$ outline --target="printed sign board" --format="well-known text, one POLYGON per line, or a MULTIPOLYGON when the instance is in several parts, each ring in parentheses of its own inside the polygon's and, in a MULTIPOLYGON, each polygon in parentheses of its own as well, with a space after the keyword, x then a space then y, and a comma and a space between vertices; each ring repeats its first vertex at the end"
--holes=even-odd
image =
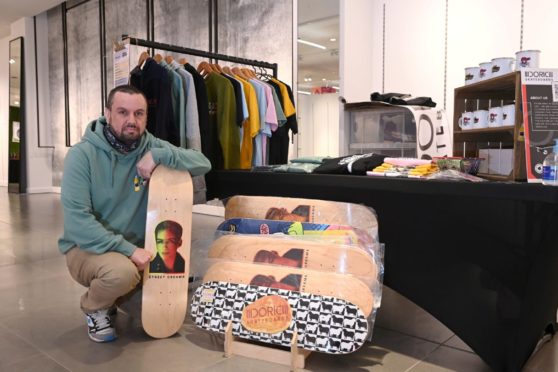
POLYGON ((529 182, 541 182, 542 176, 542 164, 546 156, 552 152, 552 148, 555 140, 558 140, 558 69, 523 69, 521 73, 522 104, 525 140, 525 146, 527 178, 529 182))

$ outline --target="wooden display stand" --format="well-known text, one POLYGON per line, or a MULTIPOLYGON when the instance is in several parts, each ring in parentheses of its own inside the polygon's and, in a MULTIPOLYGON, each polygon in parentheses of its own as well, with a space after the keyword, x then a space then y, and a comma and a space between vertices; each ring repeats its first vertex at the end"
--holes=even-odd
POLYGON ((290 352, 285 350, 281 350, 271 346, 265 346, 257 345, 241 341, 232 334, 232 321, 226 327, 224 348, 226 358, 228 358, 234 355, 242 356, 254 359, 262 360, 283 365, 290 366, 291 371, 304 368, 306 359, 312 352, 297 347, 297 333, 295 332, 292 339, 290 352))
POLYGON ((454 156, 479 157, 479 149, 484 147, 488 148, 490 144, 513 150, 513 170, 509 175, 479 174, 483 178, 502 181, 513 180, 526 180, 525 159, 525 146, 522 133, 523 119, 521 111, 521 79, 520 72, 513 72, 507 74, 457 88, 454 92, 453 142, 454 156), (515 125, 491 128, 463 130, 458 126, 458 119, 464 111, 488 110, 490 105, 500 105, 501 102, 508 105, 515 101, 515 125))

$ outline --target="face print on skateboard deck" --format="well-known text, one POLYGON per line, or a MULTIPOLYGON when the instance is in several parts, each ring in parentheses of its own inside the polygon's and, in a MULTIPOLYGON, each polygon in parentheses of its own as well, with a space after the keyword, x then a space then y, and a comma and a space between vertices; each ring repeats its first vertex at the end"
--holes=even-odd
POLYGON ((307 269, 350 274, 372 280, 377 279, 378 269, 371 254, 359 247, 308 240, 297 239, 288 237, 252 235, 243 235, 230 234, 221 237, 214 241, 209 250, 208 258, 236 261, 273 264, 307 269))

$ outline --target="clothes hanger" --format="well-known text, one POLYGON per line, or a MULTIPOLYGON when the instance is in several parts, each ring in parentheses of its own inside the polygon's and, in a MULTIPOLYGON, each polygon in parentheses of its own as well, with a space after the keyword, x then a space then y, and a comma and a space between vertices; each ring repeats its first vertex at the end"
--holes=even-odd
POLYGON ((201 61, 203 62, 200 62, 197 68, 197 71, 204 77, 205 77, 214 71, 211 65, 206 61, 201 61))
POLYGON ((165 58, 165 62, 170 65, 173 61, 173 57, 169 55, 168 54, 165 58))
POLYGON ((222 69, 223 72, 229 75, 233 75, 233 74, 230 67, 228 66, 223 66, 222 69))
POLYGON ((159 63, 163 60, 163 59, 162 55, 157 53, 154 57, 153 57, 156 62, 159 63))
POLYGON ((237 67, 234 67, 230 70, 232 70, 234 74, 246 80, 247 80, 251 79, 246 75, 244 73, 241 69, 237 67))
POLYGON ((253 70, 247 68, 243 68, 241 69, 244 74, 250 78, 257 78, 253 70))
POLYGON ((212 67, 214 71, 219 72, 217 73, 222 73, 222 69, 220 65, 216 63, 215 64, 211 64, 212 67))
POLYGON ((149 55, 147 51, 144 51, 140 54, 137 66, 141 67, 150 56, 149 55))
POLYGON ((179 59, 178 62, 179 64, 184 65, 188 63, 187 59, 183 57, 179 59))

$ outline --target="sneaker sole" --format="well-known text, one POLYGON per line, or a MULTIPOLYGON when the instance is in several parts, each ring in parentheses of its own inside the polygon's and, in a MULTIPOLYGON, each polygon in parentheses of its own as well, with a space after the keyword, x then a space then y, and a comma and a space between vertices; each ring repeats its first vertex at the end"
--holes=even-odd
POLYGON ((95 338, 93 335, 89 334, 88 334, 90 339, 95 342, 100 343, 112 342, 118 338, 116 335, 112 335, 105 338, 95 338))

